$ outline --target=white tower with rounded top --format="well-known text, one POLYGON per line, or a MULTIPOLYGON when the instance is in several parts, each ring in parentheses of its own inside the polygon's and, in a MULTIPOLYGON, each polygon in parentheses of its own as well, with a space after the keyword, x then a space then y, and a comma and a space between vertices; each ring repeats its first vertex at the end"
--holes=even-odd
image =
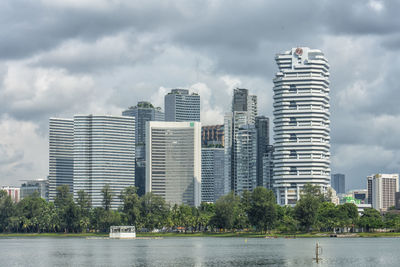
POLYGON ((319 50, 306 47, 298 47, 277 55, 275 59, 279 69, 274 79, 274 149, 274 187, 277 197, 278 204, 285 205, 293 205, 299 200, 302 187, 308 183, 320 186, 324 192, 330 183, 330 150, 329 73, 329 65, 323 53, 319 50))

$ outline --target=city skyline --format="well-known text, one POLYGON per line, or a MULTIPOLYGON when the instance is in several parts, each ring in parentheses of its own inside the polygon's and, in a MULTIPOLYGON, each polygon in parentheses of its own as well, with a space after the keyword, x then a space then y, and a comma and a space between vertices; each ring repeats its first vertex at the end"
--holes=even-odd
POLYGON ((400 133, 400 112, 397 102, 398 96, 395 78, 398 71, 398 22, 394 19, 400 3, 376 1, 354 1, 351 5, 344 1, 328 3, 310 2, 319 12, 314 15, 308 4, 292 3, 289 20, 277 22, 276 11, 285 7, 277 3, 248 2, 245 6, 223 3, 211 5, 188 3, 179 5, 167 4, 159 5, 150 1, 146 4, 122 3, 120 8, 111 7, 105 2, 91 9, 90 1, 52 3, 43 1, 34 5, 13 0, 0 9, 7 21, 2 27, 4 35, 0 57, 1 76, 0 97, 0 184, 18 185, 21 180, 46 177, 48 173, 48 117, 71 117, 75 114, 104 114, 119 115, 124 110, 140 101, 149 101, 158 106, 162 106, 164 95, 172 88, 189 88, 201 94, 202 110, 201 117, 203 124, 223 124, 223 113, 230 110, 232 88, 249 88, 258 98, 259 114, 272 118, 272 78, 276 70, 274 63, 275 54, 293 47, 306 46, 322 50, 331 63, 331 137, 332 173, 338 172, 346 174, 348 188, 365 188, 365 177, 373 173, 395 173, 400 171, 400 151, 397 137, 400 133), (239 26, 230 13, 240 11, 244 20, 239 26), (142 14, 152 15, 157 19, 144 22, 142 14), (23 18, 33 27, 24 27, 24 23, 18 23, 23 18), (109 16, 117 12, 122 16, 109 16), (155 16, 161 12, 166 16, 155 16), (200 11, 204 16, 196 16, 200 11), (26 9, 33 10, 27 14, 26 9), (13 18, 6 14, 14 14, 13 18))

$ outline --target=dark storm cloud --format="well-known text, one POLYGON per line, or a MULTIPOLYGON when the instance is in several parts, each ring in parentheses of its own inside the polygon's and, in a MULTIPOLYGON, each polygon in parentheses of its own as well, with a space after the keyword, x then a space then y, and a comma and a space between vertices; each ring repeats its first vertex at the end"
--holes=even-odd
POLYGON ((106 9, 62 7, 40 4, 41 2, 25 0, 18 0, 14 1, 3 1, 0 5, 0 14, 2 25, 2 29, 0 32, 0 58, 7 59, 23 58, 52 48, 69 39, 77 39, 89 41, 95 40, 103 36, 111 35, 125 30, 129 28, 144 31, 151 31, 159 27, 173 26, 176 21, 181 19, 183 15, 178 9, 169 7, 167 3, 157 5, 149 1, 148 5, 130 7, 123 4, 106 9))

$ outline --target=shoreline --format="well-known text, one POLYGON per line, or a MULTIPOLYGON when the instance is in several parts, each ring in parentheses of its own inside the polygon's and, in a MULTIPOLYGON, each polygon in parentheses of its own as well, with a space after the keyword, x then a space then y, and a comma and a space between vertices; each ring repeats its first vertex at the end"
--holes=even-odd
MULTIPOLYGON (((370 238, 391 237, 395 238, 400 236, 400 232, 392 232, 382 233, 378 232, 364 233, 355 233, 339 234, 319 232, 313 233, 285 233, 263 234, 259 233, 237 232, 227 232, 225 233, 137 233, 137 237, 141 238, 145 237, 154 238, 158 237, 162 238, 175 237, 185 238, 190 237, 205 237, 246 238, 264 238, 268 239, 283 238, 289 239, 302 238, 370 238)), ((5 237, 57 237, 55 238, 72 237, 82 238, 91 237, 108 237, 109 233, 1 233, 0 238, 5 237)))

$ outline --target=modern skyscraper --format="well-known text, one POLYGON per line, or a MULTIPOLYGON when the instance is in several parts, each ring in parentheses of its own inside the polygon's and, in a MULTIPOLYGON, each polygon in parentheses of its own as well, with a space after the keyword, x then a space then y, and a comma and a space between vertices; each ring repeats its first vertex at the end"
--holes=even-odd
POLYGON ((224 195, 224 148, 208 148, 202 147, 202 171, 201 194, 202 194, 201 201, 204 202, 215 202, 220 197, 224 195))
POLYGON ((178 122, 187 121, 200 121, 200 96, 196 93, 189 94, 189 90, 185 89, 172 89, 171 92, 165 95, 165 121, 174 121, 178 122))
POLYGON ((264 116, 257 116, 255 120, 255 126, 257 133, 257 157, 256 161, 257 167, 257 186, 263 186, 264 174, 264 164, 263 159, 269 145, 269 118, 268 118, 264 116))
POLYGON ((232 104, 232 112, 225 115, 224 122, 225 154, 225 179, 226 183, 230 183, 230 189, 239 194, 244 190, 251 190, 256 186, 257 182, 253 185, 253 180, 257 181, 257 132, 254 126, 257 114, 257 97, 254 95, 249 95, 248 89, 235 88, 233 93, 232 104), (250 159, 254 159, 254 178, 253 175, 253 167, 248 165, 250 159), (255 144, 255 149, 251 148, 255 144), (245 152, 250 154, 241 154, 245 152), (242 140, 239 140, 239 135, 242 140), (254 157, 253 153, 256 153, 254 157))
POLYGON ((253 124, 255 123, 255 119, 257 115, 257 96, 253 95, 249 95, 248 89, 236 88, 234 90, 232 102, 232 112, 246 112, 247 118, 247 124, 253 124))
POLYGON ((254 125, 244 125, 239 128, 236 138, 235 147, 235 163, 234 161, 235 169, 235 176, 233 177, 234 185, 234 193, 240 195, 244 190, 251 191, 257 186, 257 167, 256 163, 257 159, 257 132, 254 125))
POLYGON ((140 101, 137 105, 126 110, 122 112, 122 116, 131 116, 135 117, 135 136, 136 148, 135 179, 135 185, 138 189, 138 195, 144 195, 145 191, 145 145, 146 139, 145 135, 146 131, 146 121, 164 121, 164 114, 159 107, 154 107, 151 103, 144 101, 140 101))
POLYGON ((258 186, 262 186, 268 189, 273 189, 273 172, 274 148, 272 145, 268 145, 270 146, 267 146, 266 153, 264 153, 262 157, 263 166, 262 183, 258 186))
POLYGON ((161 122, 147 121, 146 148, 146 156, 147 160, 146 173, 146 192, 151 192, 164 198, 168 203, 175 204, 185 204, 193 206, 199 206, 201 201, 201 126, 200 122, 161 122))
POLYGON ((201 131, 202 137, 202 146, 219 146, 223 147, 224 145, 224 125, 213 125, 209 126, 202 126, 202 133, 201 131))
POLYGON ((274 146, 275 150, 274 161, 274 185, 279 205, 294 205, 300 197, 301 189, 307 182, 321 187, 325 192, 330 183, 330 151, 329 75, 329 65, 322 51, 305 47, 298 47, 277 55, 275 59, 279 69, 274 79, 274 146))
POLYGON ((395 193, 399 191, 399 174, 376 174, 372 176, 372 207, 380 211, 386 211, 390 207, 395 206, 395 193))
POLYGON ((111 208, 116 209, 121 205, 120 195, 125 188, 131 186, 135 186, 135 118, 126 116, 94 115, 76 115, 74 118, 74 147, 73 151, 74 159, 74 165, 73 186, 74 198, 78 198, 78 191, 83 190, 88 193, 92 207, 101 207, 103 198, 101 191, 105 185, 109 185, 112 195, 111 208))
POLYGON ((343 174, 333 174, 332 176, 331 185, 336 192, 336 193, 341 194, 345 193, 345 175, 343 174))
POLYGON ((56 194, 56 188, 61 185, 68 185, 71 193, 73 192, 73 142, 74 138, 73 127, 73 119, 50 118, 49 123, 49 175, 48 179, 49 181, 49 200, 54 201, 56 194))

